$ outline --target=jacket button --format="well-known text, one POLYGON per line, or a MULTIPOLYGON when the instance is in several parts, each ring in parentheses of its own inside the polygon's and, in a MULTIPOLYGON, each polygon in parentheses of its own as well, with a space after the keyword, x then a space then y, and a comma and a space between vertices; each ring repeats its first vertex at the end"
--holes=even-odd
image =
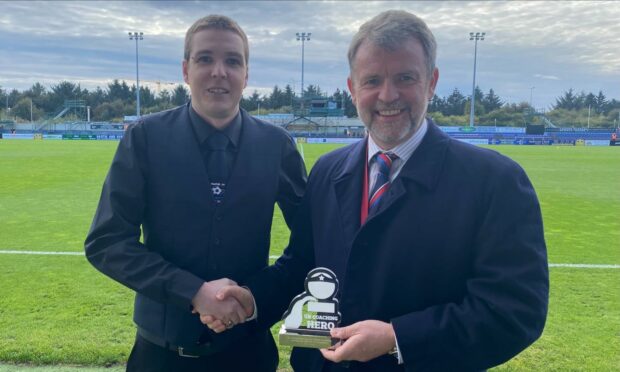
POLYGON ((216 238, 214 241, 214 245, 217 246, 219 246, 221 242, 219 238, 216 238))

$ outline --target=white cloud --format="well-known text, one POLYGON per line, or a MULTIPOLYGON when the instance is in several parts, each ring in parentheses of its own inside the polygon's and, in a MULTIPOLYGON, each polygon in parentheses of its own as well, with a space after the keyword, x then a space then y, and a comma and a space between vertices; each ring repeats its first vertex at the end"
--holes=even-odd
POLYGON ((131 80, 135 73, 135 45, 127 37, 127 31, 141 31, 146 34, 140 45, 140 73, 143 80, 182 83, 180 68, 185 30, 199 17, 210 13, 225 14, 238 21, 249 36, 251 47, 249 95, 253 89, 267 92, 275 85, 291 84, 300 89, 301 44, 295 40, 295 32, 312 32, 312 39, 305 47, 305 85, 316 84, 328 92, 344 87, 348 69, 346 53, 350 39, 362 23, 384 9, 403 9, 413 12, 425 20, 438 39, 439 95, 447 95, 456 87, 465 94, 471 90, 473 59, 473 43, 468 40, 469 31, 485 31, 488 37, 478 45, 477 84, 485 91, 492 88, 501 96, 513 102, 528 101, 531 86, 537 85, 535 94, 542 105, 549 105, 568 88, 597 92, 602 89, 608 97, 619 98, 620 60, 617 43, 620 38, 620 6, 615 2, 498 1, 458 2, 247 1, 171 2, 160 1, 138 2, 69 1, 39 2, 0 2, 0 85, 4 88, 26 89, 36 81, 53 81, 59 78, 96 84, 117 78, 131 80))
POLYGON ((546 75, 538 74, 534 74, 534 77, 545 80, 560 80, 560 78, 556 76, 552 75, 546 75))

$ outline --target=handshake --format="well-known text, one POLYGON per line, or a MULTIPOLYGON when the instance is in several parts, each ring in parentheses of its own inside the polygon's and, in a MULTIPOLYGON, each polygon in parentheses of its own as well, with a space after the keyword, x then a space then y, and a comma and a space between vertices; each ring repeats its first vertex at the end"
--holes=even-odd
POLYGON ((192 300, 193 309, 192 312, 199 314, 201 322, 217 333, 222 332, 246 321, 246 319, 253 316, 255 311, 254 304, 254 299, 250 291, 246 288, 238 286, 236 282, 226 278, 206 282, 202 285, 192 300))
MULTIPOLYGON (((201 321, 216 333, 220 333, 255 316, 254 298, 250 291, 246 288, 238 286, 236 282, 226 278, 216 280, 204 283, 192 300, 193 312, 199 314, 201 321)), ((347 360, 352 360, 365 362, 391 351, 395 348, 396 344, 395 332, 391 323, 375 320, 364 320, 342 328, 331 328, 331 337, 341 339, 338 344, 328 349, 320 349, 323 357, 336 363, 347 360)))

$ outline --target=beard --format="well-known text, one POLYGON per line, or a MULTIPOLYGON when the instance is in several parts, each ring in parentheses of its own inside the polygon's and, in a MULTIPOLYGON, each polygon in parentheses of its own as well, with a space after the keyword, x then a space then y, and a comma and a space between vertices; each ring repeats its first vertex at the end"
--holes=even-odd
MULTIPOLYGON (((421 124, 426 110, 422 110, 416 116, 410 107, 405 107, 406 114, 392 121, 376 120, 379 118, 371 111, 369 120, 363 120, 368 131, 377 143, 390 147, 383 150, 386 150, 395 147, 403 143, 410 138, 417 131, 421 124)), ((385 108, 380 108, 380 110, 398 109, 396 108, 387 107, 385 108)))

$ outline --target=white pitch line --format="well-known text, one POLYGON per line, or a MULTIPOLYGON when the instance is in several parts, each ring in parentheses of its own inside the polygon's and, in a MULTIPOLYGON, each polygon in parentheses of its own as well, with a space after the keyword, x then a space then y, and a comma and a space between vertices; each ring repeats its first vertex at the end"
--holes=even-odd
MULTIPOLYGON (((32 251, 10 250, 0 250, 0 254, 12 254, 35 255, 63 255, 78 256, 82 256, 85 254, 83 252, 51 251, 32 251)), ((607 269, 620 269, 620 265, 612 264, 581 264, 559 263, 549 263, 548 266, 551 267, 579 268, 607 269)), ((270 255, 268 259, 276 259, 280 257, 276 255, 270 255)))
POLYGON ((605 269, 620 269, 620 265, 610 264, 580 264, 558 263, 551 263, 547 266, 552 267, 557 267, 578 268, 584 268, 605 269))
POLYGON ((37 255, 65 255, 84 256, 84 252, 75 252, 47 251, 29 251, 9 250, 0 250, 0 254, 14 254, 37 255))

